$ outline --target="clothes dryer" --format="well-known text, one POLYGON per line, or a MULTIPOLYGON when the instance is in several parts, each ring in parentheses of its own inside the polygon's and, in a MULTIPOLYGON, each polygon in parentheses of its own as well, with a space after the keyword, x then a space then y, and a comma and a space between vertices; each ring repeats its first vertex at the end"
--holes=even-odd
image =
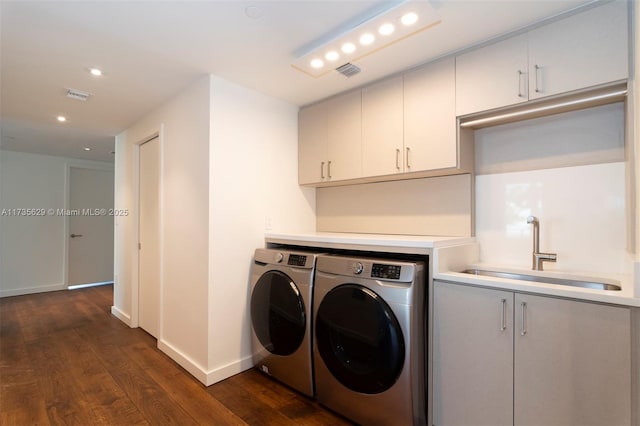
POLYGON ((399 425, 426 424, 425 383, 425 285, 427 272, 424 263, 339 256, 324 255, 318 257, 314 293, 314 350, 316 395, 319 403, 363 425, 399 425))
POLYGON ((314 272, 317 254, 313 253, 272 249, 256 249, 251 274, 251 300, 250 305, 252 328, 253 360, 256 368, 308 396, 314 396, 311 316, 314 272))

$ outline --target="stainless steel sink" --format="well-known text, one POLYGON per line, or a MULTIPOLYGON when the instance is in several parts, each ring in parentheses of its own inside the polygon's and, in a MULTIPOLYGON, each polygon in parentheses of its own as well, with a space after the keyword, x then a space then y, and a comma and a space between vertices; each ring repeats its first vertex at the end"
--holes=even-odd
POLYGON ((548 284, 569 286, 612 291, 620 291, 621 287, 617 285, 613 284, 590 281, 557 278, 529 275, 525 274, 504 272, 475 269, 468 269, 461 272, 463 273, 484 276, 536 282, 548 284))

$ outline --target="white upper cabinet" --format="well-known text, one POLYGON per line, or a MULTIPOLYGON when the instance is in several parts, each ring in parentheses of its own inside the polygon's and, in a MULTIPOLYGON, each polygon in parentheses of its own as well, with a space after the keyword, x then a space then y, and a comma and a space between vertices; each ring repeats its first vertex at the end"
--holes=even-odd
POLYGON ((516 104, 521 102, 621 80, 628 77, 628 59, 627 2, 614 1, 538 28, 529 32, 461 55, 456 58, 456 112, 458 116, 516 104))
POLYGON ((527 34, 523 34, 456 57, 456 114, 460 116, 467 114, 515 104, 527 101, 527 74, 528 70, 527 47, 527 34))
POLYGON ((342 180, 358 178, 362 176, 362 113, 361 91, 354 91, 331 99, 326 102, 327 108, 328 157, 326 174, 329 181, 336 180, 342 180))
POLYGON ((300 110, 298 118, 299 124, 298 156, 299 166, 299 184, 303 185, 323 182, 327 180, 326 166, 328 161, 327 130, 327 103, 320 103, 300 110))
POLYGON ((614 1, 571 17, 529 32, 529 98, 533 99, 627 78, 628 70, 627 1, 614 1))
POLYGON ((362 173, 361 152, 361 91, 354 91, 308 107, 302 108, 299 113, 299 132, 298 151, 299 171, 298 180, 300 185, 310 185, 350 179, 361 177, 362 173))
POLYGON ((458 146, 456 136, 455 95, 455 67, 453 57, 426 66, 401 76, 384 81, 362 89, 363 172, 364 177, 458 168, 458 146))
MULTIPOLYGON (((453 58, 448 58, 404 75, 404 172, 417 172, 433 170, 455 168, 459 166, 458 147, 456 130, 455 95, 455 66, 453 58)), ((461 152, 463 156, 470 153, 461 152)))
POLYGON ((364 176, 375 176, 404 172, 403 159, 404 155, 403 144, 403 77, 395 77, 367 87, 362 90, 362 170, 364 176))

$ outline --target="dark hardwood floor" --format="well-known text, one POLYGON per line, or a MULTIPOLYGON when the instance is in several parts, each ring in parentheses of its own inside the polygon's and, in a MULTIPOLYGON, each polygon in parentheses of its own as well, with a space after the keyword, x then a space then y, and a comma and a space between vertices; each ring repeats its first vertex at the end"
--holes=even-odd
POLYGON ((121 425, 147 424, 258 425, 349 425, 348 421, 326 410, 316 402, 276 382, 252 369, 209 387, 204 386, 156 348, 156 340, 140 329, 130 329, 110 314, 113 289, 111 285, 78 290, 54 292, 0 299, 0 425, 40 425, 55 424, 88 425, 98 424, 121 425))

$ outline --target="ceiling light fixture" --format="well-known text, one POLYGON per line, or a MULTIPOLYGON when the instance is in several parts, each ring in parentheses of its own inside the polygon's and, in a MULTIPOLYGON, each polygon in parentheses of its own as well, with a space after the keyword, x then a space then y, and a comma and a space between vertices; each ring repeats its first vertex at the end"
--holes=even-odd
POLYGON ((353 53, 356 49, 356 47, 353 43, 347 42, 348 43, 344 43, 341 47, 342 52, 346 53, 347 54, 353 53))
POLYGON ((382 50, 403 40, 437 25, 442 22, 429 1, 411 1, 407 0, 340 34, 322 38, 332 40, 317 47, 298 58, 292 63, 292 67, 313 77, 320 77, 333 71, 341 65, 354 62, 374 53, 382 50), (373 34, 380 34, 378 38, 373 34), (327 62, 320 59, 325 58, 327 62), (338 52, 342 52, 341 56, 338 52))
POLYGON ((65 116, 60 116, 62 115, 58 116, 57 117, 57 121, 60 122, 66 122, 67 120, 65 116))
POLYGON ((103 75, 103 73, 100 69, 96 68, 90 68, 89 72, 90 72, 91 75, 96 76, 98 77, 103 75))
POLYGON ((386 23, 381 26, 380 26, 378 30, 379 34, 385 36, 389 35, 393 33, 395 29, 394 25, 390 23, 386 23))
POLYGON ((327 52, 327 55, 326 53, 325 58, 329 61, 337 61, 335 60, 339 59, 339 53, 334 50, 327 52))
POLYGON ((89 147, 84 147, 83 150, 86 151, 90 151, 93 150, 89 147))

